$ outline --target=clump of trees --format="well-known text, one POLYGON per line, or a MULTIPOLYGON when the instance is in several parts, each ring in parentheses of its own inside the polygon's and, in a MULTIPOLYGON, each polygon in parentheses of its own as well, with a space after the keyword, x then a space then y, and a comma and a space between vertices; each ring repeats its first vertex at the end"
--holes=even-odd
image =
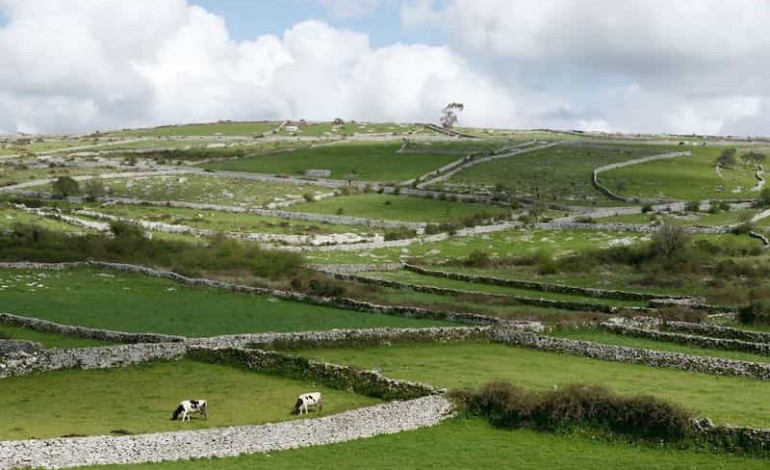
POLYGON ((723 150, 720 155, 717 159, 716 162, 718 166, 727 168, 734 167, 737 163, 737 150, 734 148, 729 148, 723 150))
POLYGON ((76 196, 80 194, 80 185, 76 180, 69 176, 61 176, 52 183, 52 198, 61 199, 73 196, 76 196))
POLYGON ((446 129, 451 129, 458 121, 458 113, 464 110, 464 105, 461 103, 452 102, 442 109, 442 114, 440 120, 441 126, 446 129))

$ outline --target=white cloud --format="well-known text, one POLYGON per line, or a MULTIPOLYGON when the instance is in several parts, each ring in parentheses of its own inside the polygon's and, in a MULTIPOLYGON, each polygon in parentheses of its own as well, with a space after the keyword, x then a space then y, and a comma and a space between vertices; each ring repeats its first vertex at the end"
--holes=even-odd
POLYGON ((0 8, 9 15, 10 25, 0 29, 0 55, 3 59, 0 81, 0 132, 89 130, 168 123, 236 119, 297 118, 417 121, 436 121, 441 108, 450 101, 463 101, 467 107, 460 120, 465 124, 515 124, 514 105, 506 89, 472 70, 464 60, 447 48, 400 44, 373 49, 366 34, 337 29, 316 20, 296 24, 281 36, 267 35, 240 43, 230 38, 224 19, 180 0, 41 0, 33 3, 25 0, 0 0, 0 8))

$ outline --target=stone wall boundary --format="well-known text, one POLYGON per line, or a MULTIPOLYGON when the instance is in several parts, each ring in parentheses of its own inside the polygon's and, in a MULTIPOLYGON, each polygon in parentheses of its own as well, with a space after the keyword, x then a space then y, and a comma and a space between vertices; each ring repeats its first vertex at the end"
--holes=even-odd
POLYGON ((50 332, 66 336, 133 344, 140 343, 153 343, 182 342, 186 340, 184 336, 149 333, 133 333, 107 329, 92 328, 60 324, 45 320, 0 312, 0 325, 17 326, 37 331, 50 332))
POLYGON ((763 355, 770 355, 770 344, 752 342, 740 340, 708 337, 661 331, 616 323, 605 323, 599 324, 599 328, 609 332, 626 336, 648 339, 704 348, 731 351, 737 351, 763 355))
POLYGON ((608 361, 632 364, 638 364, 652 367, 677 369, 691 372, 704 373, 713 375, 746 377, 761 380, 770 380, 770 363, 760 363, 678 353, 600 344, 591 342, 552 337, 522 331, 495 329, 490 334, 490 339, 494 342, 544 351, 560 353, 608 361))
POLYGON ((541 298, 528 297, 515 295, 448 288, 422 285, 391 280, 379 279, 354 274, 334 273, 334 277, 338 279, 352 281, 375 286, 410 290, 419 292, 442 295, 471 295, 491 299, 503 299, 517 304, 550 308, 555 308, 573 311, 598 312, 612 314, 622 311, 631 311, 641 313, 648 313, 652 310, 646 308, 617 306, 597 303, 596 304, 541 298))
POLYGON ((686 300, 691 298, 683 296, 662 297, 655 294, 581 287, 502 278, 490 276, 480 276, 429 269, 417 265, 405 264, 403 269, 422 275, 438 277, 475 283, 556 293, 578 295, 587 297, 630 301, 649 301, 655 299, 679 299, 686 300))
POLYGON ((677 332, 683 332, 715 337, 753 342, 770 344, 770 332, 764 332, 745 330, 736 328, 699 323, 672 321, 667 321, 661 325, 662 329, 677 332))
POLYGON ((631 198, 618 195, 599 182, 599 174, 611 170, 634 165, 646 163, 654 161, 665 160, 671 159, 683 156, 691 156, 692 152, 676 152, 657 155, 620 162, 598 167, 593 170, 592 177, 592 184, 596 189, 612 200, 627 202, 658 202, 658 199, 631 198))

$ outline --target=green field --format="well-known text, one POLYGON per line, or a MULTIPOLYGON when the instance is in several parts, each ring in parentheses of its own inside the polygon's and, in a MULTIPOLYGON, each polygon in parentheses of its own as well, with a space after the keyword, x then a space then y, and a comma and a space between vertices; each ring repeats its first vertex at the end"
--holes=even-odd
POLYGON ((566 328, 552 331, 548 334, 553 336, 598 343, 628 347, 674 352, 702 356, 718 357, 743 361, 765 363, 770 362, 770 356, 736 351, 718 350, 694 346, 681 345, 677 343, 640 338, 613 333, 594 328, 566 328))
POLYGON ((380 194, 361 194, 363 195, 339 196, 309 203, 303 203, 292 206, 287 209, 293 212, 303 212, 325 214, 333 214, 383 220, 395 220, 417 222, 432 222, 436 223, 457 220, 483 212, 505 219, 509 213, 509 209, 493 206, 411 197, 380 194))
POLYGON ((481 293, 488 293, 530 298, 535 299, 543 299, 592 304, 610 305, 620 307, 639 307, 646 306, 646 302, 591 298, 585 296, 523 289, 469 282, 419 274, 409 271, 393 271, 389 272, 377 272, 363 273, 368 277, 379 279, 391 280, 421 286, 428 286, 460 290, 481 293))
POLYGON ((4 206, 0 203, 0 231, 13 229, 17 224, 28 225, 35 225, 51 231, 70 233, 95 233, 95 231, 86 227, 76 226, 70 224, 62 221, 51 219, 4 206))
POLYGON ((206 164, 204 168, 223 170, 292 175, 302 175, 307 169, 322 169, 331 170, 331 179, 359 181, 386 181, 397 182, 417 177, 457 159, 457 155, 401 154, 394 153, 400 148, 401 143, 344 143, 303 149, 292 152, 206 164))
POLYGON ((393 316, 357 312, 299 303, 255 295, 232 293, 219 289, 185 287, 172 281, 147 277, 141 275, 90 269, 51 271, 0 270, 0 285, 8 286, 0 291, 0 311, 44 319, 58 323, 135 332, 147 332, 173 334, 196 337, 253 332, 327 330, 336 328, 421 327, 449 324, 445 322, 410 319, 393 316))
POLYGON ((124 430, 134 434, 141 433, 197 429, 274 422, 300 418, 290 415, 295 397, 311 388, 324 393, 323 415, 338 413, 346 410, 379 403, 375 399, 305 383, 252 372, 230 367, 189 361, 159 362, 125 368, 90 370, 56 371, 0 380, 0 404, 3 410, 3 419, 0 423, 0 440, 10 440, 55 437, 71 434, 82 435, 104 435, 116 430, 124 430), (205 421, 194 414, 190 422, 170 421, 171 413, 182 399, 206 398, 209 408, 209 418, 205 421), (53 410, 40 404, 57 403, 53 410))
POLYGON ((733 169, 722 169, 721 177, 717 175, 715 161, 725 147, 699 147, 692 149, 693 156, 663 161, 657 161, 609 171, 601 174, 600 180, 603 184, 621 195, 629 197, 668 198, 685 200, 720 199, 752 199, 758 197, 758 191, 751 191, 757 182, 754 176, 754 167, 739 164, 733 169))
POLYGON ((513 195, 521 197, 529 197, 551 202, 583 203, 598 202, 609 205, 611 202, 594 188, 591 183, 592 171, 597 167, 605 165, 668 152, 672 150, 668 147, 643 145, 592 144, 588 145, 563 145, 484 163, 471 167, 456 174, 448 180, 450 184, 463 186, 501 188, 513 195))
POLYGON ((251 214, 227 212, 210 210, 137 205, 110 205, 106 206, 85 207, 98 212, 133 219, 183 225, 207 230, 220 231, 306 235, 333 233, 357 233, 362 234, 371 233, 371 229, 361 226, 331 224, 319 222, 310 222, 251 214))
POLYGON ((770 390, 770 382, 743 378, 718 376, 674 370, 588 359, 581 357, 480 342, 456 344, 395 345, 360 349, 348 348, 301 351, 295 353, 339 364, 347 364, 370 369, 379 368, 384 375, 395 378, 418 381, 442 387, 476 387, 488 381, 505 380, 526 387, 545 389, 572 383, 594 383, 606 385, 620 393, 638 393, 649 394, 684 405, 700 416, 708 416, 717 422, 758 427, 770 427, 770 405, 766 398, 770 390))
POLYGON ((682 225, 693 226, 709 226, 732 225, 743 222, 747 218, 753 217, 759 210, 751 209, 747 210, 725 211, 716 213, 692 212, 672 214, 636 214, 613 216, 596 219, 597 222, 613 222, 639 224, 668 221, 682 225))
POLYGON ((436 427, 324 446, 266 454, 245 455, 233 458, 211 459, 126 466, 86 467, 90 469, 160 469, 223 470, 249 468, 267 468, 279 470, 324 469, 355 470, 363 468, 377 470, 426 469, 436 470, 473 469, 481 468, 496 469, 511 468, 528 470, 559 469, 592 470, 609 467, 633 470, 668 470, 693 469, 706 470, 729 469, 765 469, 768 461, 713 453, 649 446, 612 443, 566 434, 549 434, 526 430, 513 431, 496 429, 479 419, 453 419, 436 427))
POLYGON ((155 136, 159 137, 170 136, 211 136, 215 135, 236 136, 247 136, 269 132, 276 128, 280 122, 270 121, 262 121, 260 122, 227 122, 207 123, 165 126, 150 128, 106 132, 105 135, 116 135, 136 137, 151 137, 155 136))
POLYGON ((6 337, 15 340, 23 340, 37 342, 48 348, 73 348, 108 346, 115 343, 104 341, 66 336, 54 333, 33 330, 25 328, 6 325, 0 325, 0 338, 6 337))
POLYGON ((213 177, 194 175, 168 175, 164 176, 140 177, 105 180, 104 184, 109 196, 165 201, 169 200, 229 205, 261 206, 270 202, 293 197, 299 198, 306 193, 317 194, 329 192, 327 189, 309 184, 289 184, 257 181, 244 179, 213 177))
POLYGON ((643 243, 649 241, 649 235, 634 233, 619 233, 591 230, 575 230, 553 231, 525 228, 497 232, 471 237, 454 237, 441 241, 429 243, 415 243, 403 248, 385 248, 359 252, 332 251, 324 252, 307 251, 307 257, 311 262, 332 264, 343 263, 384 263, 393 262, 412 257, 424 260, 430 263, 439 264, 466 257, 473 251, 481 251, 489 254, 492 259, 500 257, 534 255, 540 253, 544 255, 559 257, 585 250, 602 248, 610 246, 643 243))

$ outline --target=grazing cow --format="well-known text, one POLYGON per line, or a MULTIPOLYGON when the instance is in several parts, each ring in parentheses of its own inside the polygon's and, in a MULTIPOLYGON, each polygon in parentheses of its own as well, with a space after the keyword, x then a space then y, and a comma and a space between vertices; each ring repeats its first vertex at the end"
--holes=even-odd
POLYGON ((181 413, 183 423, 185 420, 190 421, 190 414, 195 413, 200 413, 204 419, 207 419, 207 404, 206 400, 199 399, 195 400, 185 400, 179 403, 178 407, 174 411, 170 420, 176 420, 181 413))
POLYGON ((312 406, 316 407, 319 412, 322 410, 322 397, 320 392, 308 392, 310 393, 301 394, 298 398, 294 406, 293 414, 301 415, 304 410, 304 414, 308 414, 308 408, 312 406))

